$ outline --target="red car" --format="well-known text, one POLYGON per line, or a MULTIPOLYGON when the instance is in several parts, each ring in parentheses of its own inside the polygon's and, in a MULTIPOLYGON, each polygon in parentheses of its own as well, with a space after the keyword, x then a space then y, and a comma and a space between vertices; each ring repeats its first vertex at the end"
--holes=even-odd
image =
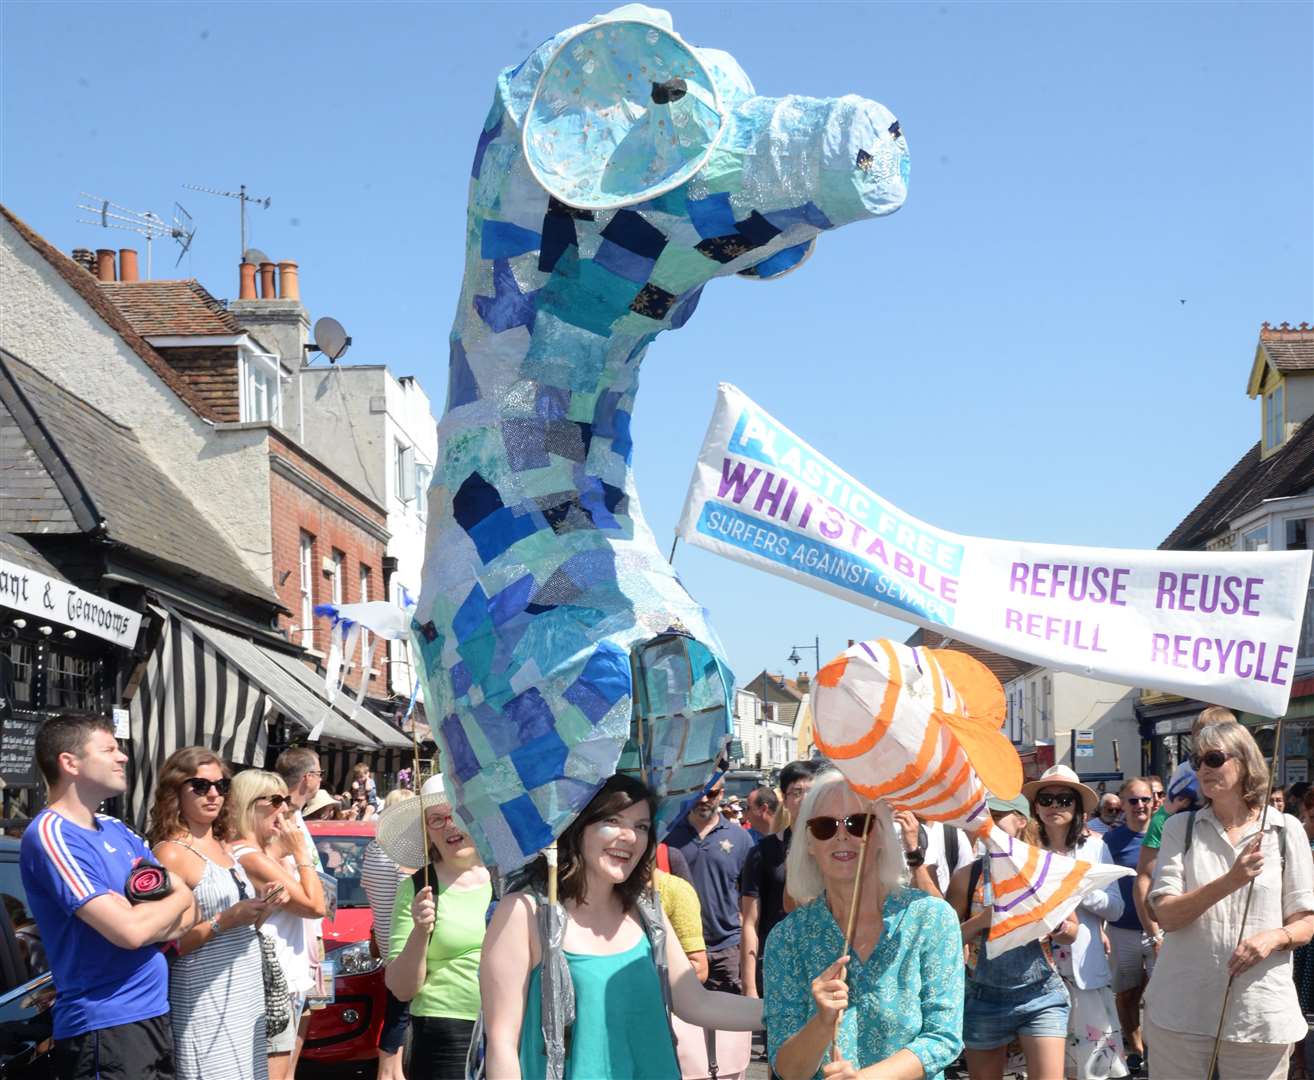
POLYGON ((384 963, 370 948, 372 913, 360 877, 364 849, 376 833, 376 822, 314 821, 307 822, 326 873, 331 874, 338 882, 338 906, 335 919, 323 922, 326 958, 336 963, 336 1002, 312 1012, 307 1038, 298 1069, 308 1076, 351 1074, 375 1076, 378 1040, 385 1011, 384 963))

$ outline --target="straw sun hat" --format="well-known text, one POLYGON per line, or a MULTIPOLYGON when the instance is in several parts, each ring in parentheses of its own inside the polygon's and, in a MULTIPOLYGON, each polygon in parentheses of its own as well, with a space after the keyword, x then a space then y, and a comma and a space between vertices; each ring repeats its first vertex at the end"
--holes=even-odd
POLYGON ((441 774, 436 774, 424 782, 418 798, 407 798, 384 810, 378 819, 377 839, 384 852, 398 865, 404 867, 422 867, 429 862, 427 847, 427 829, 421 826, 422 817, 434 806, 450 806, 441 774))
POLYGON ((1084 812, 1088 815, 1096 811, 1100 798, 1094 790, 1080 781, 1076 773, 1070 767, 1059 764, 1047 769, 1038 780, 1030 781, 1022 786, 1022 792, 1028 800, 1034 802, 1037 793, 1042 789, 1054 787, 1067 787, 1073 789, 1079 796, 1084 812))

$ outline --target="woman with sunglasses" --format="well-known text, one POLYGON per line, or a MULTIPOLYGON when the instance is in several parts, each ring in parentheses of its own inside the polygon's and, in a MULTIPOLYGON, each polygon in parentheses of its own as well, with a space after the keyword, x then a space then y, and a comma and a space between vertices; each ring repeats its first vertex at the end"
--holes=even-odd
MULTIPOLYGON (((1104 945, 1104 920, 1116 920, 1123 914, 1124 900, 1117 881, 1086 895, 1077 908, 1077 936, 1069 943, 1054 943, 1050 955, 1066 987, 1069 1000, 1068 1035, 1064 1052, 1064 1075, 1072 1080, 1102 1080, 1129 1076, 1116 1002, 1111 988, 1112 976, 1104 945)), ((1100 797, 1067 766, 1057 764, 1021 790, 1032 802, 1033 818, 1022 838, 1031 845, 1093 864, 1113 862, 1103 837, 1086 831, 1085 820, 1099 809, 1100 797)))
MULTIPOLYGON (((681 1075, 665 1008, 697 1027, 728 1032, 761 1029, 761 1002, 704 988, 650 888, 656 846, 654 793, 638 779, 620 775, 611 777, 557 840, 559 897, 566 916, 562 952, 574 993, 576 1013, 566 1053, 564 1077, 591 1080, 670 1080, 681 1075)), ((499 1080, 541 1080, 547 1069, 542 1008, 542 946, 537 912, 545 894, 546 864, 541 856, 533 865, 527 890, 510 893, 498 904, 488 930, 480 973, 486 1040, 486 1076, 499 1080)))
POLYGON ((269 917, 261 929, 271 940, 289 988, 291 1020, 286 1028, 267 1040, 269 1080, 287 1080, 292 1071, 292 1053, 307 994, 314 985, 311 963, 313 921, 325 915, 324 889, 311 859, 307 836, 295 819, 284 780, 276 773, 252 769, 241 772, 233 779, 231 792, 237 837, 232 849, 261 895, 275 887, 286 900, 269 917))
POLYGON ((174 752, 162 766, 150 817, 149 840, 160 863, 191 887, 203 918, 177 942, 178 955, 170 967, 169 994, 177 1076, 182 1080, 253 1080, 267 1077, 265 1020, 260 949, 254 928, 274 907, 258 898, 228 845, 232 830, 229 799, 230 773, 220 758, 204 747, 187 747, 174 752))
POLYGON ((1221 1014, 1223 1021, 1218 1063, 1220 1075, 1228 1079, 1285 1077, 1292 1043, 1303 1039, 1307 1030, 1292 977, 1292 951, 1314 936, 1314 860, 1296 821, 1263 805, 1268 770, 1252 735, 1239 723, 1207 724, 1196 736, 1192 758, 1205 808, 1171 817, 1165 825, 1149 900, 1165 936, 1148 990, 1145 1030, 1151 1076, 1206 1076, 1221 1014), (1248 905, 1244 939, 1238 943, 1237 932, 1248 905))
MULTIPOLYGON (((1071 914, 1044 942, 1034 941, 990 957, 984 945, 992 920, 993 892, 989 856, 982 856, 953 875, 947 898, 960 918, 961 938, 969 953, 963 1024, 965 1055, 971 1080, 999 1080, 1004 1076, 1008 1046, 1016 1037, 1026 1059, 1026 1075, 1033 1080, 1059 1080, 1062 1076, 1069 1015, 1067 989, 1049 957, 1053 944, 1070 945, 1078 934, 1078 918, 1071 914)), ((986 804, 995 824, 1009 836, 1020 837, 1029 822, 1030 806, 1024 794, 1008 800, 989 797, 986 804)))
POLYGON ((936 1080, 962 1049, 963 951, 953 910, 942 900, 908 887, 904 851, 888 805, 859 798, 836 770, 818 774, 798 811, 806 831, 796 832, 786 859, 786 887, 799 906, 774 927, 767 941, 763 977, 769 1060, 780 1080, 802 1080, 816 1076, 851 1078, 861 1075, 936 1080), (843 955, 846 925, 858 880, 858 858, 864 832, 869 838, 850 954, 843 955), (831 1043, 838 1043, 839 1056, 831 1061, 831 1043))

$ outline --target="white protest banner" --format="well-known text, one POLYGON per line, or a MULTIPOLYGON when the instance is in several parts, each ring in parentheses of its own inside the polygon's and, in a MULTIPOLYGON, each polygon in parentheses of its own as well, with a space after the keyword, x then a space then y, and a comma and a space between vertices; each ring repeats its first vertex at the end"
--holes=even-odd
POLYGON ((1160 689, 1267 716, 1280 716, 1289 703, 1312 552, 1189 552, 1094 548, 995 540, 955 534, 925 523, 895 508, 803 441, 731 385, 722 384, 677 531, 685 541, 960 640, 1038 664, 1134 686, 1160 689))
POLYGON ((141 622, 141 614, 78 588, 70 583, 0 558, 0 606, 6 606, 41 619, 50 620, 128 648, 134 647, 141 622))

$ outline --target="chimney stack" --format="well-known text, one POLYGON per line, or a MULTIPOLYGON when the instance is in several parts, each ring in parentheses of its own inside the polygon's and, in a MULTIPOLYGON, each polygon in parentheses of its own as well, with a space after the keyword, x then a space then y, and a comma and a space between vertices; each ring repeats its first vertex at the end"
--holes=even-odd
POLYGON ((260 288, 260 299, 271 300, 276 298, 275 279, 275 264, 271 262, 263 262, 259 264, 260 288))
POLYGON ((798 671, 795 681, 797 686, 802 690, 808 690, 810 683, 810 677, 808 671, 798 671))
POLYGON ((92 250, 83 248, 78 248, 72 250, 71 257, 74 262, 93 275, 96 275, 96 256, 92 250))
POLYGON ((121 282, 140 282, 138 263, 138 252, 134 249, 123 248, 119 252, 119 274, 121 282))
POLYGON ((256 283, 256 276, 257 268, 255 264, 244 261, 239 266, 240 281, 239 290, 239 300, 257 300, 256 283))
POLYGON ((299 291, 298 266, 295 261, 280 261, 278 265, 279 275, 279 286, 278 295, 280 299, 300 301, 299 291))
POLYGON ((114 282, 116 278, 115 253, 114 249, 96 249, 96 277, 101 282, 114 282))

